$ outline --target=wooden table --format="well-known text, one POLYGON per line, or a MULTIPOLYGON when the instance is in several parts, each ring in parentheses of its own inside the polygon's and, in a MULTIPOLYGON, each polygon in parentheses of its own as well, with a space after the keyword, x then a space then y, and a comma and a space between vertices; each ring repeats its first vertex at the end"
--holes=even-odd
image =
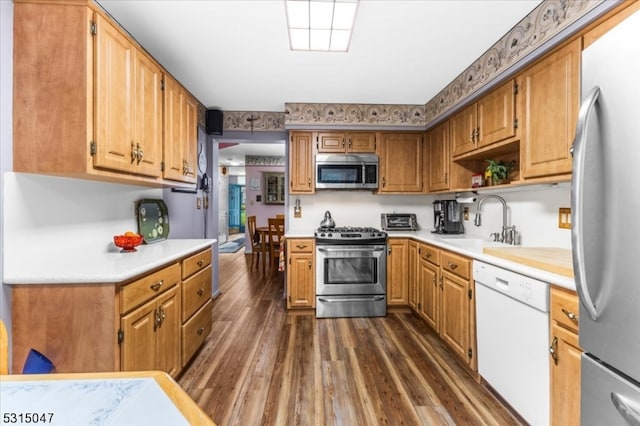
POLYGON ((0 375, 0 395, 3 416, 13 423, 29 423, 60 425, 75 424, 131 424, 178 425, 216 425, 167 373, 156 371, 140 372, 86 373, 58 374, 9 375, 0 375))

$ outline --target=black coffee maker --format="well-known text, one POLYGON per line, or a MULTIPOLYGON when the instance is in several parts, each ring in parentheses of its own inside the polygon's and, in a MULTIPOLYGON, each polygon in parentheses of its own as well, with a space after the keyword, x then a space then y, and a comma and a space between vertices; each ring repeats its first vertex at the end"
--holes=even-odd
POLYGON ((463 220, 460 207, 456 200, 437 200, 433 202, 434 218, 434 229, 431 233, 444 234, 460 234, 464 233, 463 220))

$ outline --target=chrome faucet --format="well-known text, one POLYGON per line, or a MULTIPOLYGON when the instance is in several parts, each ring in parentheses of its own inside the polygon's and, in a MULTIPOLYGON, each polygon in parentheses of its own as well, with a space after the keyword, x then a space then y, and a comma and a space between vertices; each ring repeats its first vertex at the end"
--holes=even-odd
POLYGON ((515 245, 519 244, 520 238, 515 226, 507 226, 507 205, 505 200, 501 197, 495 194, 491 194, 485 196, 479 200, 476 213, 474 220, 474 225, 479 227, 482 223, 481 218, 481 210, 482 206, 486 200, 492 198, 497 200, 502 204, 503 216, 502 233, 494 233, 490 234, 494 241, 515 245))

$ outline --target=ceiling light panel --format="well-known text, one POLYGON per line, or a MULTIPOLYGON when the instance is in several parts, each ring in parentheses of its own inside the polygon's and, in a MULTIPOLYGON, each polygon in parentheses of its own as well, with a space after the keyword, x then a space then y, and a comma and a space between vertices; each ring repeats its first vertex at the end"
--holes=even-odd
POLYGON ((348 49, 359 0, 285 0, 290 46, 292 50, 335 51, 346 52, 348 49))

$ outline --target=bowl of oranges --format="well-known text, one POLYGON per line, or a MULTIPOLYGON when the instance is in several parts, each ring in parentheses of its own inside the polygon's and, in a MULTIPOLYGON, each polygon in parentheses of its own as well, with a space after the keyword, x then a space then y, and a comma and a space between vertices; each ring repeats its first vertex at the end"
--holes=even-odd
POLYGON ((137 251, 135 248, 143 242, 143 236, 139 234, 135 233, 131 231, 128 231, 123 234, 114 236, 114 242, 116 246, 121 248, 121 252, 133 252, 137 251))

